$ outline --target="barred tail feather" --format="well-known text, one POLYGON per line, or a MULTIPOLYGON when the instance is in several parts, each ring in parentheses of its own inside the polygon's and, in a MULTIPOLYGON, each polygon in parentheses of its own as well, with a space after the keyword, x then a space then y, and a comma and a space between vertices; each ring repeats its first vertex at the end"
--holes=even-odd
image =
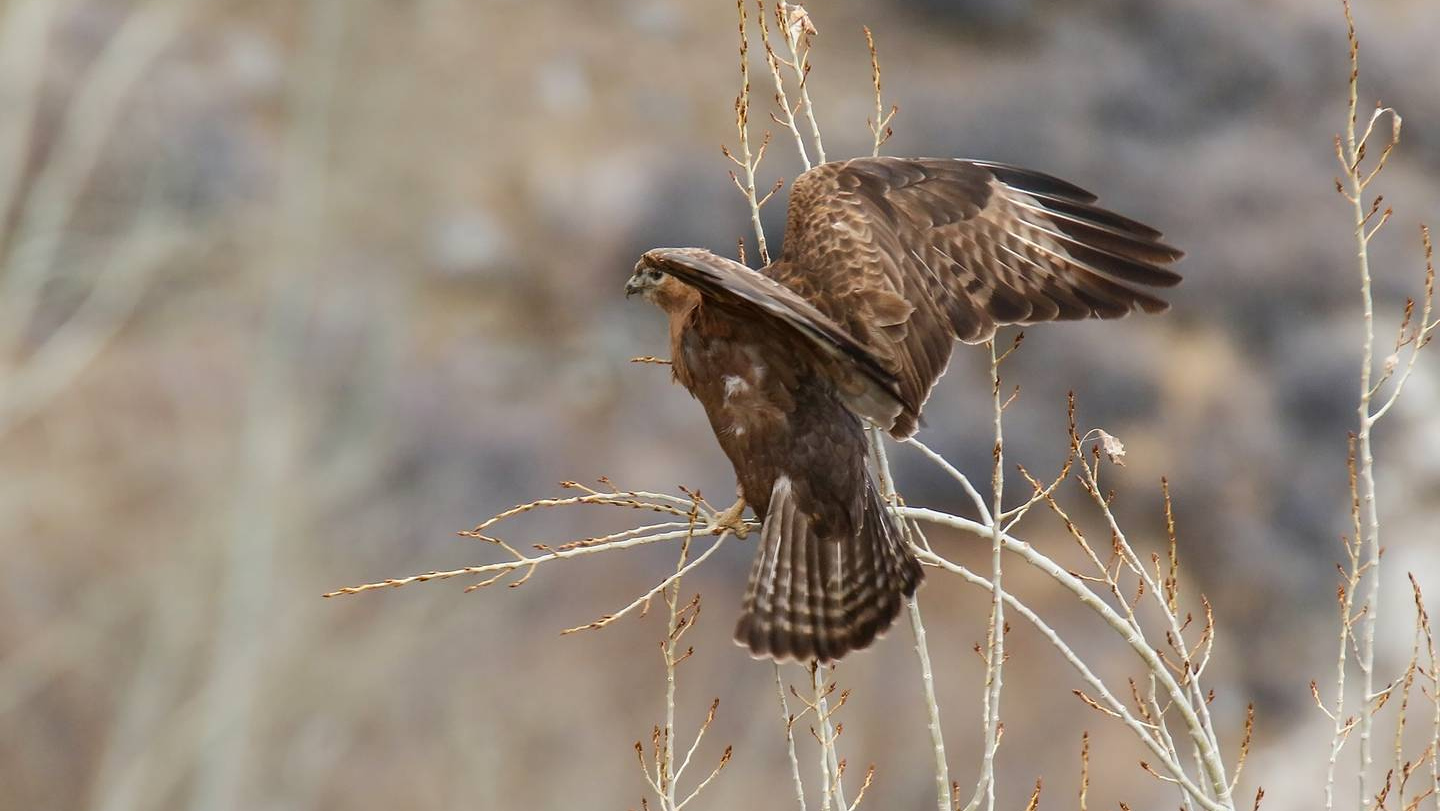
POLYGON ((827 662, 866 647, 891 626, 901 610, 903 599, 914 593, 923 575, 919 564, 908 548, 873 482, 866 476, 861 524, 854 534, 826 535, 818 531, 808 512, 799 505, 790 480, 783 476, 776 480, 764 521, 735 639, 758 657, 827 662))

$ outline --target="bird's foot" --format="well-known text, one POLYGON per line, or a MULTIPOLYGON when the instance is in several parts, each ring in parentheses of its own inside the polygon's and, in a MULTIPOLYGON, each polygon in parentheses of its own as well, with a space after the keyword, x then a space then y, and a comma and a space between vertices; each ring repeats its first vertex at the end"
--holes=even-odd
POLYGON ((742 516, 747 504, 743 497, 738 499, 733 505, 717 515, 706 529, 707 533, 719 535, 728 529, 741 539, 747 538, 749 528, 742 516))

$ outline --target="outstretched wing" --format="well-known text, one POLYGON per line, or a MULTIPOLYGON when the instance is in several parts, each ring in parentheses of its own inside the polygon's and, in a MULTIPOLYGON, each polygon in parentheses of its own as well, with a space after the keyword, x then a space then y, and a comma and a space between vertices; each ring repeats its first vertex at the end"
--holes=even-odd
POLYGON ((903 410, 889 428, 897 438, 914 434, 925 399, 949 362, 955 338, 973 343, 990 339, 998 325, 1090 318, 1116 318, 1137 309, 1156 313, 1168 307, 1153 288, 1174 286, 1181 278, 1165 266, 1183 254, 1160 241, 1159 231, 1093 205, 1095 195, 1054 177, 997 163, 948 159, 905 159, 881 157, 823 164, 798 177, 791 192, 783 254, 762 272, 832 319, 897 379, 903 410))
POLYGON ((710 306, 730 312, 742 329, 777 329, 824 371, 857 414, 886 425, 898 419, 905 406, 898 378, 873 352, 803 297, 752 268, 698 248, 657 248, 642 254, 641 263, 659 269, 698 290, 710 306))

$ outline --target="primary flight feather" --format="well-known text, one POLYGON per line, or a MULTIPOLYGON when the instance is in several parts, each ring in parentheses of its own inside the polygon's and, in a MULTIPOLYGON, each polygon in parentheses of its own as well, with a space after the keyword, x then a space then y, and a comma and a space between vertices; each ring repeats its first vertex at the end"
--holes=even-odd
POLYGON ((879 157, 822 164, 802 174, 792 187, 782 254, 759 271, 698 248, 659 248, 643 254, 626 286, 627 295, 639 293, 668 313, 673 376, 700 401, 737 476, 740 499, 721 521, 734 522, 747 503, 763 524, 735 639, 757 656, 829 661, 867 646, 890 625, 923 577, 867 467, 866 419, 900 439, 914 434, 929 393, 949 362, 955 341, 987 341, 998 326, 1163 311, 1167 306, 1156 291, 1181 281, 1167 266, 1182 256, 1155 229, 1095 206, 1095 196, 1065 181, 1026 169, 983 161, 879 157))

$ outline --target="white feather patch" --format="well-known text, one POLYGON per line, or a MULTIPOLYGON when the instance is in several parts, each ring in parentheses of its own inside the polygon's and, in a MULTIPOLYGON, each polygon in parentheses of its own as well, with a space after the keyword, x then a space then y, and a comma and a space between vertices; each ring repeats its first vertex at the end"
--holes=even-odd
POLYGON ((737 394, 745 392, 749 389, 749 384, 741 377, 734 375, 728 375, 724 377, 725 391, 725 396, 727 400, 737 394))

